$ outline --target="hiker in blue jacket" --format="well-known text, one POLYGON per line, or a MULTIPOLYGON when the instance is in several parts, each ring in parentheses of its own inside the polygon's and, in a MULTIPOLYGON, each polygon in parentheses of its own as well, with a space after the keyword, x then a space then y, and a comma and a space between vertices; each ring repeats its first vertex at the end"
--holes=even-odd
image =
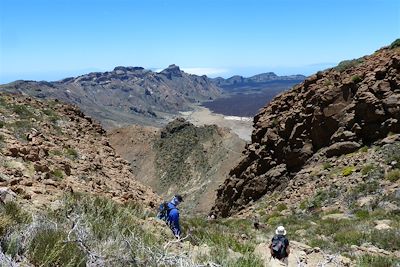
POLYGON ((179 239, 181 235, 181 230, 179 220, 179 210, 177 207, 183 200, 182 196, 178 195, 175 195, 173 199, 169 203, 161 204, 159 213, 157 217, 164 220, 170 228, 172 231, 175 237, 179 239))

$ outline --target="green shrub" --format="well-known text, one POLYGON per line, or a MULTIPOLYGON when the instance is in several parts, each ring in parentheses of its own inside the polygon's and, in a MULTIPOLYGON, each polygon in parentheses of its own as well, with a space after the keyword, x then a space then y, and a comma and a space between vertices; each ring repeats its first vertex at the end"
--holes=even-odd
POLYGON ((32 218, 31 218, 30 214, 24 211, 19 207, 17 203, 13 202, 8 202, 3 205, 0 205, 0 236, 4 235, 11 227, 21 224, 26 224, 30 222, 32 218))
POLYGON ((362 63, 365 60, 362 58, 358 58, 360 59, 347 60, 340 62, 334 69, 340 72, 342 72, 348 69, 358 65, 362 63))
POLYGON ((395 169, 390 171, 385 175, 385 179, 389 180, 391 182, 395 182, 400 179, 400 169, 395 169))
POLYGON ((49 153, 51 155, 62 156, 63 155, 62 151, 58 150, 50 150, 49 153))
POLYGON ((364 220, 368 218, 369 218, 370 215, 368 211, 366 210, 359 210, 355 211, 355 214, 358 219, 364 220))
POLYGON ((342 171, 342 175, 344 176, 348 176, 352 174, 355 170, 355 167, 353 166, 349 166, 345 167, 342 171))
POLYGON ((368 152, 368 146, 364 146, 360 148, 359 151, 360 152, 364 153, 368 152))
POLYGON ((17 114, 22 118, 29 118, 33 117, 33 113, 26 107, 28 106, 22 105, 13 105, 12 108, 13 112, 15 112, 17 114))
POLYGON ((377 181, 373 180, 374 181, 370 181, 363 183, 361 183, 356 186, 351 194, 360 195, 366 195, 374 193, 379 189, 379 184, 377 181))
POLYGON ((332 81, 330 80, 325 80, 324 82, 324 86, 327 86, 332 85, 332 81))
POLYGON ((77 159, 78 157, 78 153, 75 149, 71 148, 67 148, 66 151, 67 156, 72 159, 77 159))
POLYGON ((340 245, 349 245, 347 246, 354 245, 361 245, 365 240, 365 234, 364 232, 360 232, 354 229, 349 229, 351 230, 342 230, 335 234, 334 235, 334 241, 338 243, 340 245))
POLYGON ((372 230, 368 238, 368 241, 378 247, 389 251, 393 251, 400 250, 400 232, 398 229, 392 228, 394 229, 380 230, 372 230))
POLYGON ((399 263, 400 265, 400 260, 396 259, 386 256, 376 256, 368 254, 365 254, 357 258, 357 267, 389 267, 398 266, 399 263))
POLYGON ((391 43, 390 48, 391 49, 398 47, 400 47, 400 39, 396 39, 395 41, 391 43))
POLYGON ((353 75, 351 79, 352 81, 352 82, 357 84, 358 83, 362 81, 362 78, 360 76, 356 75, 354 75, 354 77, 353 75))
POLYGON ((31 262, 36 266, 86 266, 86 258, 85 254, 81 251, 76 243, 72 242, 65 242, 67 239, 67 234, 61 230, 45 229, 36 233, 30 244, 28 251, 28 256, 31 262))
POLYGON ((57 113, 50 109, 45 109, 43 112, 44 114, 48 116, 48 118, 52 123, 56 123, 56 122, 61 119, 60 118, 57 113))
POLYGON ((300 203, 299 208, 303 210, 308 208, 308 201, 306 200, 304 200, 300 203))
POLYGON ((362 174, 365 175, 372 171, 373 170, 375 166, 372 164, 366 164, 368 165, 364 165, 361 171, 362 174))
POLYGON ((32 125, 30 121, 28 120, 19 120, 9 124, 9 126, 13 129, 14 133, 17 138, 26 140, 26 133, 30 131, 32 127, 32 125))
POLYGON ((332 167, 331 163, 327 162, 325 162, 325 164, 324 162, 322 166, 324 170, 330 169, 332 167))
POLYGON ((279 212, 287 209, 287 205, 284 203, 280 203, 276 206, 276 210, 279 212))
POLYGON ((54 179, 55 178, 57 180, 62 180, 64 178, 64 174, 62 170, 58 169, 56 169, 51 172, 51 173, 54 179))
POLYGON ((4 121, 0 121, 0 128, 3 128, 4 127, 6 123, 4 121))

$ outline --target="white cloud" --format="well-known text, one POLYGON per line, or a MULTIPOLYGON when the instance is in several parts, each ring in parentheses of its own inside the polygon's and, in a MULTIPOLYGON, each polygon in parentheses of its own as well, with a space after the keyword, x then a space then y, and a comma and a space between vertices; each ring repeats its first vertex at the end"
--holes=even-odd
POLYGON ((198 75, 216 76, 221 74, 226 73, 230 70, 222 68, 182 68, 182 70, 188 73, 198 75))

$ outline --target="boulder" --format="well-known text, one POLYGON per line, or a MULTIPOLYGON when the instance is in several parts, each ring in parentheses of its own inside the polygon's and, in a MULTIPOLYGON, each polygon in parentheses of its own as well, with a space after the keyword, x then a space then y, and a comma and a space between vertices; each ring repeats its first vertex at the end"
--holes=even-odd
POLYGON ((343 142, 335 143, 328 147, 325 152, 327 157, 339 156, 345 154, 351 153, 359 149, 361 146, 359 143, 351 141, 347 141, 343 142))
POLYGON ((0 187, 0 199, 1 203, 5 203, 12 202, 16 200, 16 193, 13 192, 10 188, 6 187, 0 187))

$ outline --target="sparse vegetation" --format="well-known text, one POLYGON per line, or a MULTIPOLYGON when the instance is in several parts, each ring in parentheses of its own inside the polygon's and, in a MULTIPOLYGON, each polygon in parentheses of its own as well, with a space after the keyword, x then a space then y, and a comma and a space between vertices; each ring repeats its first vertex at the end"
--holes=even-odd
POLYGON ((331 168, 332 166, 332 164, 328 162, 324 162, 322 166, 323 170, 327 170, 331 168))
POLYGON ((362 81, 362 78, 360 76, 356 75, 354 75, 354 77, 353 75, 351 79, 352 81, 352 82, 356 84, 362 81))
POLYGON ((345 167, 342 171, 342 175, 344 176, 348 176, 352 174, 355 170, 355 167, 353 166, 349 166, 345 167))
POLYGON ((71 148, 67 148, 66 151, 67 156, 72 159, 74 160, 78 158, 78 153, 75 149, 71 148))
POLYGON ((53 177, 57 180, 62 180, 64 177, 64 173, 63 171, 59 169, 56 169, 51 172, 51 173, 53 177))
POLYGON ((396 39, 395 41, 391 43, 390 48, 390 49, 394 49, 395 48, 400 47, 400 39, 396 39))
POLYGON ((66 231, 51 229, 41 229, 34 235, 32 240, 28 249, 29 252, 28 257, 31 263, 38 266, 86 266, 86 257, 83 251, 79 247, 76 242, 66 242, 67 238, 67 233, 66 231))
POLYGON ((365 175, 372 171, 375 167, 373 164, 366 164, 368 165, 364 165, 361 171, 362 175, 365 175))
POLYGON ((359 59, 347 60, 343 61, 338 64, 334 69, 340 72, 342 72, 348 69, 358 65, 362 63, 365 60, 362 58, 357 58, 359 59))
POLYGON ((287 205, 284 203, 279 203, 276 208, 277 212, 278 210, 279 212, 287 209, 287 205))
POLYGON ((205 173, 210 167, 205 153, 204 153, 202 143, 207 140, 211 140, 213 135, 217 134, 216 126, 210 126, 196 127, 185 122, 174 121, 167 126, 167 131, 154 145, 156 152, 156 164, 160 179, 162 185, 167 185, 173 183, 182 184, 188 181, 190 175, 194 167, 198 173, 205 173), (195 162, 195 164, 188 161, 191 160, 195 162))
MULTIPOLYGON (((169 248, 172 244, 167 242, 174 239, 165 225, 148 219, 155 215, 132 203, 121 205, 107 199, 76 193, 71 195, 65 196, 61 204, 57 209, 35 217, 35 221, 17 219, 7 213, 5 209, 1 210, 0 223, 0 228, 5 225, 7 234, 2 236, 0 244, 2 249, 11 255, 12 259, 25 258, 31 263, 38 266, 85 266, 90 261, 91 265, 120 266, 177 266, 178 262, 184 266, 195 266, 197 261, 202 262, 214 262, 223 266, 262 266, 262 261, 253 255, 255 235, 248 220, 231 219, 214 221, 211 228, 210 222, 199 218, 191 218, 184 220, 183 229, 191 229, 191 235, 187 240, 193 245, 207 245, 210 249, 206 254, 196 259, 192 259, 186 255, 169 248), (242 232, 250 236, 245 240, 237 234, 242 232), (232 258, 231 253, 237 253, 238 258, 232 258)), ((14 212, 19 207, 10 205, 6 210, 14 212)))
POLYGON ((390 257, 384 256, 386 257, 380 256, 376 256, 368 254, 365 254, 357 258, 357 267, 388 267, 397 266, 400 262, 398 259, 395 259, 390 257))
POLYGON ((28 108, 26 105, 18 105, 16 104, 12 106, 12 111, 19 115, 20 117, 24 119, 33 117, 34 115, 28 108))
POLYGON ((24 141, 26 141, 26 137, 27 133, 31 130, 32 126, 33 126, 30 120, 17 120, 7 125, 9 128, 10 126, 14 133, 17 139, 24 141))
POLYGON ((395 182, 400 179, 400 169, 390 170, 385 176, 385 179, 389 180, 391 182, 395 182))

